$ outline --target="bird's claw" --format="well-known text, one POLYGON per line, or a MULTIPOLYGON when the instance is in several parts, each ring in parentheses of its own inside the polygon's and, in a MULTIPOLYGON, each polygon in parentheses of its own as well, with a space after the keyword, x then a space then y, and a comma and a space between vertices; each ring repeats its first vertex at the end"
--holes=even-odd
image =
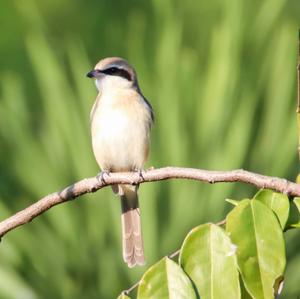
POLYGON ((110 171, 108 170, 103 170, 99 173, 98 173, 96 177, 99 183, 103 184, 107 183, 106 182, 104 178, 104 175, 110 176, 110 171))
POLYGON ((143 182, 145 179, 143 175, 144 172, 145 174, 146 170, 142 169, 135 169, 134 171, 138 173, 139 177, 139 182, 143 182))

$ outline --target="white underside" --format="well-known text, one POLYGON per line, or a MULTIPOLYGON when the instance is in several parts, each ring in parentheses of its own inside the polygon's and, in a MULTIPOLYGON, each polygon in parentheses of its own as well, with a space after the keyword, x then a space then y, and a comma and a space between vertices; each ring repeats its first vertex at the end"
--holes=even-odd
POLYGON ((142 168, 147 157, 149 144, 150 117, 149 113, 140 99, 126 99, 127 94, 122 92, 118 93, 114 92, 109 94, 103 94, 100 99, 93 116, 92 123, 92 138, 93 150, 97 161, 102 170, 119 171, 124 171, 138 169, 142 168))

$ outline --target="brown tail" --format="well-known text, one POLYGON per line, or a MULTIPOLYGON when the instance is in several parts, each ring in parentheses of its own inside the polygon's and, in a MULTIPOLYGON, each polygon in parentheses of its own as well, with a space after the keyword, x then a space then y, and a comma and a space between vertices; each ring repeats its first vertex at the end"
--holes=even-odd
POLYGON ((121 214, 122 229, 123 258, 130 268, 131 268, 137 265, 144 265, 145 263, 143 244, 141 225, 140 212, 139 208, 137 190, 137 186, 125 185, 121 185, 122 192, 121 199, 121 203, 122 215, 121 214))

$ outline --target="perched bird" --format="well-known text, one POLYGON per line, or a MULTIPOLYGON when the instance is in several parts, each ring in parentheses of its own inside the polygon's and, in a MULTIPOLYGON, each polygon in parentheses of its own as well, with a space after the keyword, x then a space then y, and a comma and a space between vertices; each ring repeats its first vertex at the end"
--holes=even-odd
MULTIPOLYGON (((138 84, 136 72, 133 67, 129 65, 127 61, 118 57, 111 57, 100 60, 96 65, 94 69, 87 74, 87 77, 94 79, 97 88, 99 92, 90 114, 93 151, 98 164, 102 170, 101 174, 112 172, 137 171, 141 172, 149 152, 150 131, 154 120, 153 110, 150 104, 142 94, 138 84)), ((138 186, 128 185, 116 185, 112 187, 113 191, 119 195, 121 200, 121 210, 123 257, 124 261, 131 267, 145 264, 140 214, 137 191, 138 186)))

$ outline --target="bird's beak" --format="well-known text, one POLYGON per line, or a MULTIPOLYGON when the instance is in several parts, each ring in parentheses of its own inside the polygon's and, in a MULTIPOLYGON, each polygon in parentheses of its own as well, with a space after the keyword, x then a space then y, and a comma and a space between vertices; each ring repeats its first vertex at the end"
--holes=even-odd
POLYGON ((94 78, 100 73, 102 72, 99 70, 93 70, 89 72, 89 74, 88 72, 86 76, 90 78, 94 78))

